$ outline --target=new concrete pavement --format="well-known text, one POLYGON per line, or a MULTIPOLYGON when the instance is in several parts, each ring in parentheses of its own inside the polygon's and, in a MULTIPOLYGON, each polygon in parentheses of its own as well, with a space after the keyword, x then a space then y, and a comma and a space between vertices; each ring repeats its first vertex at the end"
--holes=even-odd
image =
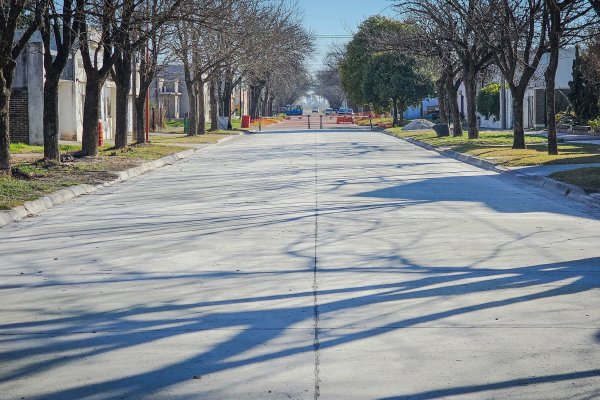
POLYGON ((45 213, 0 229, 0 399, 410 399, 591 399, 600 397, 600 257, 598 212, 523 183, 449 159, 382 134, 356 130, 274 132, 237 138, 176 164, 57 207, 45 213))

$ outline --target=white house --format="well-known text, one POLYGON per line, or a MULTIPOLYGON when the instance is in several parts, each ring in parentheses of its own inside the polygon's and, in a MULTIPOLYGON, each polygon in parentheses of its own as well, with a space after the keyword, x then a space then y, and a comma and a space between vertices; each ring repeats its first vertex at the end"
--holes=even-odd
MULTIPOLYGON (((31 39, 28 46, 17 59, 17 63, 10 105, 11 140, 36 144, 43 144, 43 89, 45 74, 43 63, 43 47, 40 34, 36 34, 31 39)), ((59 83, 59 125, 60 139, 65 140, 81 141, 83 134, 83 108, 85 100, 85 91, 86 77, 80 52, 78 50, 67 64, 64 70, 59 83)), ((99 119, 103 121, 104 137, 108 139, 114 138, 116 94, 116 84, 109 78, 104 85, 101 94, 101 102, 99 119)), ((132 119, 129 117, 129 132, 132 132, 132 119)), ((132 110, 132 95, 131 93, 128 110, 132 110)))
MULTIPOLYGON (((545 86, 544 75, 548 62, 548 54, 542 58, 534 76, 526 89, 523 114, 525 129, 540 129, 546 126, 545 86)), ((556 97, 557 111, 564 109, 568 103, 567 96, 569 89, 568 83, 572 80, 572 65, 575 58, 575 48, 561 49, 559 57, 559 63, 556 78, 556 97)), ((500 116, 492 116, 488 119, 478 113, 481 128, 504 129, 513 128, 512 96, 509 88, 506 84, 500 91, 500 116)), ((462 114, 466 116, 467 108, 464 85, 460 86, 457 100, 462 114)), ((492 80, 498 83, 504 82, 500 76, 492 80)))

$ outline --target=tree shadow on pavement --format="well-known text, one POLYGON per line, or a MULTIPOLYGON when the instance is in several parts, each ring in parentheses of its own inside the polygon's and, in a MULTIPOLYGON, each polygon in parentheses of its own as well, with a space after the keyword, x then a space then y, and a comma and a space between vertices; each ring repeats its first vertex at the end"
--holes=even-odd
MULTIPOLYGON (((311 340, 293 342, 274 351, 262 347, 304 323, 309 326, 313 318, 313 306, 309 300, 302 306, 280 306, 294 298, 311 300, 312 291, 241 298, 233 297, 224 301, 207 301, 184 304, 164 304, 103 313, 81 312, 60 318, 0 325, 3 336, 0 349, 11 343, 18 343, 18 349, 0 351, 0 358, 5 363, 15 363, 23 366, 1 374, 0 384, 16 381, 53 368, 66 367, 71 363, 154 342, 158 344, 163 339, 190 333, 231 328, 239 330, 236 334, 204 351, 194 352, 182 360, 147 371, 91 384, 82 383, 65 390, 45 392, 42 386, 38 398, 77 399, 108 399, 116 397, 156 396, 160 391, 190 380, 195 375, 208 375, 249 365, 262 363, 315 351, 311 340), (249 309, 214 312, 202 310, 222 305, 251 307, 249 309), (27 332, 30 326, 61 339, 40 340, 40 335, 27 332), (82 335, 82 322, 86 322, 84 332, 96 331, 100 333, 82 335), (257 354, 251 354, 256 349, 263 349, 257 354)), ((412 266, 395 268, 396 273, 412 273, 425 275, 416 279, 319 291, 317 295, 324 301, 319 306, 321 320, 340 312, 378 304, 390 303, 400 308, 404 301, 416 299, 438 299, 442 297, 456 297, 468 294, 519 288, 538 289, 521 295, 494 298, 474 304, 451 308, 355 330, 322 340, 320 346, 321 351, 409 327, 417 326, 459 315, 592 290, 599 286, 600 274, 597 270, 600 258, 590 258, 575 261, 504 269, 424 267, 412 266), (327 295, 342 295, 342 298, 327 300, 327 295)), ((541 376, 460 388, 449 388, 397 398, 414 398, 433 399, 455 394, 462 394, 525 385, 600 376, 598 369, 545 376, 541 376)), ((325 274, 342 272, 336 270, 320 272, 325 274)), ((185 280, 194 279, 186 275, 185 280)))

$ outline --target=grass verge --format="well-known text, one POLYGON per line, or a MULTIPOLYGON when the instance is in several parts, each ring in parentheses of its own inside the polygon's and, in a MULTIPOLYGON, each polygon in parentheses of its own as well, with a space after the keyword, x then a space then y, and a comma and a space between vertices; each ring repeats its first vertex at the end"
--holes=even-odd
MULTIPOLYGON (((10 143, 10 150, 12 154, 26 154, 43 153, 44 151, 43 146, 39 145, 31 145, 23 143, 10 143)), ((81 144, 60 144, 59 149, 61 153, 66 152, 72 152, 77 151, 81 149, 81 144)))
POLYGON ((600 193, 600 167, 589 167, 587 168, 582 168, 566 171, 556 172, 550 175, 550 178, 574 185, 579 186, 588 193, 600 193))
POLYGON ((600 163, 600 146, 591 144, 563 143, 559 144, 559 156, 551 156, 547 154, 546 138, 527 135, 526 140, 527 149, 512 149, 513 133, 509 131, 480 131, 480 139, 469 140, 466 134, 460 137, 438 137, 433 130, 411 131, 403 131, 398 128, 387 129, 386 132, 401 138, 413 138, 437 147, 448 148, 458 152, 472 155, 500 165, 509 167, 543 165, 570 164, 600 163))
POLYGON ((65 161, 60 164, 47 163, 40 159, 43 154, 35 153, 32 149, 28 149, 27 154, 31 154, 27 161, 16 161, 13 166, 13 177, 0 177, 0 210, 6 210, 20 205, 24 202, 34 200, 42 196, 69 186, 81 184, 98 184, 115 179, 117 177, 116 173, 139 165, 145 162, 161 158, 187 149, 186 147, 174 146, 163 146, 152 144, 130 146, 124 149, 116 150, 104 146, 97 157, 90 157, 76 158, 74 152, 63 154, 65 161))
POLYGON ((216 133, 208 133, 203 135, 189 136, 183 134, 175 135, 151 135, 150 139, 153 144, 178 144, 184 146, 184 145, 201 144, 212 144, 217 142, 222 139, 232 135, 236 135, 240 134, 240 131, 219 131, 216 133))
MULTIPOLYGON (((169 119, 165 121, 165 125, 163 129, 158 132, 162 133, 179 134, 184 134, 184 123, 183 119, 176 120, 174 119, 169 119)), ((232 119, 231 121, 233 130, 241 130, 241 119, 232 119)), ((210 122, 204 124, 207 131, 211 128, 210 122)))

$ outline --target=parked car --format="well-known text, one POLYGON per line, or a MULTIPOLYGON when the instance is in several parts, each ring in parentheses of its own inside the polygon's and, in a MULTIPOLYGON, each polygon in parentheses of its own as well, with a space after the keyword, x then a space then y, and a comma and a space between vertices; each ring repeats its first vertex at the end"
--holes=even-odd
POLYGON ((332 115, 336 112, 333 109, 329 108, 327 109, 325 109, 324 112, 325 115, 332 115))
POLYGON ((338 115, 353 115, 353 110, 349 108, 340 108, 337 112, 338 115))
POLYGON ((289 106, 287 107, 285 112, 286 116, 299 116, 303 115, 303 107, 300 105, 295 105, 293 106, 289 106))
POLYGON ((312 113, 319 113, 320 111, 318 107, 313 107, 312 109, 312 113))

